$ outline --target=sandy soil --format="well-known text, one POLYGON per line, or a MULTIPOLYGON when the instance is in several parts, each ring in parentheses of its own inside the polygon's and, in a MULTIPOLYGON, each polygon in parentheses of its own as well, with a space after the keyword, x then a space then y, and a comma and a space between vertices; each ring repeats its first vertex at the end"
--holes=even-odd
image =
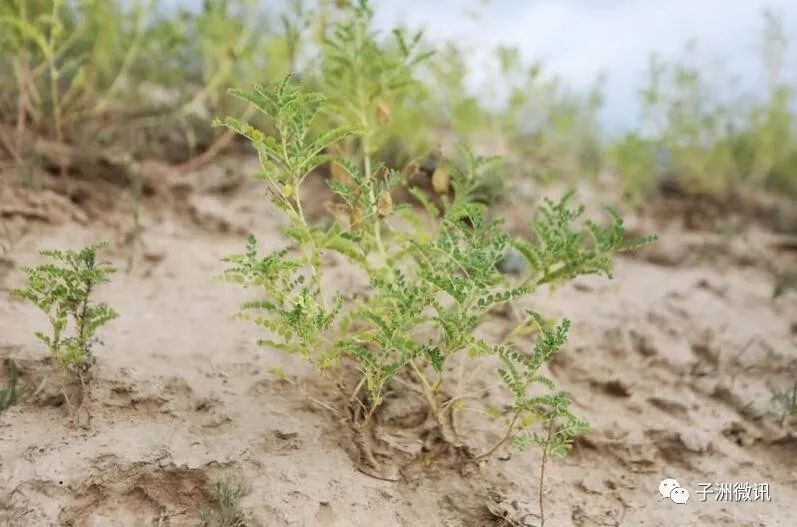
MULTIPOLYGON (((220 258, 241 250, 246 232, 255 232, 265 246, 280 246, 279 216, 253 184, 229 179, 249 166, 233 163, 233 172, 219 168, 169 182, 169 198, 147 201, 142 211, 142 238, 130 273, 119 272, 98 294, 122 314, 103 330, 86 429, 72 424, 59 396, 59 374, 32 333, 46 326, 41 313, 0 293, 0 358, 13 358, 22 368, 23 400, 0 414, 0 526, 90 526, 197 525, 199 511, 215 505, 214 481, 229 476, 249 489, 240 504, 256 526, 469 526, 536 525, 539 453, 504 451, 479 469, 459 470, 433 463, 400 482, 381 481, 359 472, 348 453, 349 434, 334 415, 309 399, 331 396, 304 365, 280 353, 257 346, 258 330, 232 318, 244 295, 237 287, 212 280, 223 268, 220 258), (285 369, 306 393, 267 372, 275 366, 285 369)), ((551 366, 551 375, 574 396, 576 411, 593 425, 589 435, 578 441, 570 455, 547 466, 546 526, 610 526, 792 526, 797 508, 797 441, 795 421, 781 420, 772 403, 770 388, 791 386, 790 362, 797 360, 797 292, 791 290, 773 299, 774 271, 795 262, 785 237, 751 224, 729 234, 685 230, 676 216, 666 222, 636 221, 637 226, 660 233, 658 246, 618 261, 615 280, 585 277, 552 293, 540 292, 528 304, 552 316, 568 316, 574 323, 569 344, 551 366), (700 502, 697 492, 703 482, 769 482, 772 500, 765 503, 700 502), (659 498, 658 485, 664 477, 676 478, 693 496, 684 506, 659 498)), ((106 238, 118 245, 106 255, 123 270, 127 254, 123 246, 130 204, 117 194, 76 205, 47 192, 33 194, 6 188, 0 202, 14 244, 6 244, 0 267, 0 291, 22 285, 21 266, 36 262, 39 248, 71 247, 106 238)), ((529 206, 505 205, 512 226, 521 226, 529 206)), ((354 287, 357 281, 340 265, 329 279, 354 287)), ((497 316, 485 330, 501 332, 509 322, 497 316)), ((486 400, 499 405, 503 395, 492 389, 486 400)))

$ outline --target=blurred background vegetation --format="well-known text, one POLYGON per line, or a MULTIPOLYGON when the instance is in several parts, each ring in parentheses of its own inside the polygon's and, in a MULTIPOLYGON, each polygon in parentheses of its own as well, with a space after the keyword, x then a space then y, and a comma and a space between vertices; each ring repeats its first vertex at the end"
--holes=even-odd
POLYGON ((226 95, 227 89, 277 81, 290 72, 346 110, 346 102, 337 95, 343 82, 334 66, 341 59, 341 28, 355 23, 360 45, 378 46, 385 61, 403 64, 401 78, 386 78, 379 73, 396 69, 367 63, 375 97, 371 119, 380 125, 374 148, 399 168, 423 156, 448 149, 460 140, 507 159, 505 178, 529 178, 540 184, 596 182, 609 173, 627 204, 639 207, 666 191, 721 200, 733 199, 762 191, 797 197, 797 139, 794 86, 789 82, 789 39, 779 14, 767 11, 761 14, 760 60, 766 73, 766 94, 754 97, 733 85, 731 72, 700 62, 693 43, 686 43, 680 61, 652 55, 636 101, 642 111, 640 121, 620 134, 603 134, 599 117, 604 99, 604 78, 598 77, 589 89, 575 89, 540 62, 528 62, 516 47, 496 47, 479 77, 490 80, 476 86, 467 81, 475 64, 468 57, 469 49, 454 39, 441 45, 413 27, 377 32, 374 16, 381 4, 342 0, 293 0, 276 3, 251 0, 208 0, 184 3, 159 0, 3 0, 0 9, 0 174, 17 173, 16 181, 34 185, 41 168, 59 176, 85 169, 75 165, 74 158, 156 159, 184 171, 196 169, 222 153, 244 148, 229 132, 211 125, 213 118, 229 115, 254 119, 240 101, 226 95))

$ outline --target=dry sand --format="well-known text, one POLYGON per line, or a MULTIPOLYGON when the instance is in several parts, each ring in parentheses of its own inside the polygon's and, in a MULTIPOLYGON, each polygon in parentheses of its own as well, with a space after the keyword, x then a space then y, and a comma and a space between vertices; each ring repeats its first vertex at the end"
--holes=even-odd
MULTIPOLYGON (((264 248, 281 245, 279 213, 264 200, 256 184, 223 181, 217 174, 171 182, 171 199, 147 201, 142 212, 143 234, 131 274, 120 272, 97 293, 122 315, 102 330, 87 429, 72 425, 58 395, 59 375, 32 332, 46 327, 44 317, 30 306, 0 294, 0 358, 13 358, 23 367, 24 400, 0 414, 0 526, 198 526, 198 511, 214 505, 213 481, 229 476, 249 489, 241 504, 255 526, 418 527, 536 525, 539 453, 506 450, 477 470, 460 471, 434 464, 399 482, 382 481, 359 472, 348 453, 349 434, 335 416, 308 398, 331 396, 306 366, 282 353, 257 347, 258 330, 232 318, 244 294, 238 287, 212 280, 225 266, 219 259, 242 249, 246 232, 256 232, 264 248), (274 366, 282 368, 304 386, 306 394, 268 372, 274 366)), ((789 373, 790 362, 797 360, 797 291, 773 298, 773 270, 794 263, 794 252, 774 249, 780 237, 760 227, 747 226, 734 236, 686 230, 677 221, 647 222, 638 223, 660 233, 658 246, 618 261, 615 279, 582 278, 552 293, 540 291, 527 305, 548 314, 573 320, 570 342, 550 367, 550 374, 573 395, 575 410, 593 426, 568 456, 549 463, 545 489, 547 526, 791 526, 797 510, 797 440, 794 421, 782 421, 772 405, 770 387, 789 387, 797 373, 789 373), (701 502, 696 491, 703 482, 770 483, 771 501, 764 503, 701 502), (676 478, 692 495, 683 506, 660 498, 657 485, 665 477, 676 478)), ((129 204, 114 194, 81 208, 50 194, 5 190, 0 199, 6 224, 23 235, 6 251, 0 266, 0 293, 24 282, 19 267, 36 262, 38 249, 72 247, 100 239, 123 242, 129 204)), ((357 280, 342 265, 333 269, 333 282, 356 286, 357 280)), ((528 206, 505 206, 513 225, 522 225, 528 206)), ((126 250, 115 248, 105 255, 121 268, 125 267, 126 250)), ((509 322, 497 317, 484 331, 502 331, 509 322)), ((486 399, 500 405, 503 395, 493 389, 486 399)))

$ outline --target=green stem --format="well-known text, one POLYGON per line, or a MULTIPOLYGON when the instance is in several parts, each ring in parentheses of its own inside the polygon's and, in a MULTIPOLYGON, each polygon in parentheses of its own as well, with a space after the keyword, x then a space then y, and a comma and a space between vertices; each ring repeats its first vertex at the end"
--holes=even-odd
MULTIPOLYGON (((381 224, 375 210, 376 206, 375 182, 373 179, 371 157, 370 159, 372 146, 370 138, 371 130, 371 126, 369 117, 368 96, 362 82, 362 77, 358 71, 356 83, 356 90, 358 106, 357 112, 363 129, 362 144, 365 178, 369 186, 368 190, 370 203, 372 208, 370 212, 374 214, 375 218, 374 227, 374 236, 378 251, 382 258, 386 260, 386 254, 381 237, 381 224)), ((363 27, 358 23, 355 33, 355 49, 360 50, 363 45, 363 27)), ((360 59, 359 53, 354 59, 360 59)))
POLYGON ((135 32, 133 40, 129 47, 121 65, 109 87, 102 98, 94 107, 93 113, 101 113, 106 107, 108 102, 118 89, 122 80, 126 75, 139 51, 141 45, 145 23, 154 4, 154 0, 150 0, 142 9, 139 14, 136 24, 135 32))
POLYGON ((434 391, 423 373, 418 367, 414 360, 410 360, 410 364, 415 372, 418 376, 421 382, 423 394, 435 418, 439 422, 440 420, 440 414, 438 405, 434 395, 434 391))
POLYGON ((15 62, 15 67, 14 69, 19 91, 17 105, 16 141, 15 146, 15 155, 18 161, 21 159, 22 146, 24 138, 26 115, 26 109, 28 105, 26 81, 27 69, 27 61, 25 53, 21 53, 15 62))
POLYGON ((504 434, 501 439, 486 451, 482 454, 476 457, 474 461, 479 461, 488 458, 493 454, 509 439, 520 414, 520 410, 517 410, 514 415, 504 434))
POLYGON ((550 448, 550 443, 555 421, 552 419, 549 421, 546 439, 543 449, 543 454, 540 467, 539 490, 538 495, 540 515, 541 527, 544 526, 545 521, 544 508, 544 482, 545 468, 550 448))
MULTIPOLYGON (((373 179, 370 155, 369 153, 370 143, 367 137, 368 132, 367 128, 363 139, 364 161, 364 166, 366 181, 369 181, 369 199, 372 205, 372 208, 376 209, 376 196, 374 190, 375 182, 373 179)), ((374 236, 378 250, 383 259, 386 259, 386 254, 381 237, 381 224, 378 214, 374 214, 375 220, 374 223, 374 236)), ((374 213, 374 210, 370 211, 374 213)))

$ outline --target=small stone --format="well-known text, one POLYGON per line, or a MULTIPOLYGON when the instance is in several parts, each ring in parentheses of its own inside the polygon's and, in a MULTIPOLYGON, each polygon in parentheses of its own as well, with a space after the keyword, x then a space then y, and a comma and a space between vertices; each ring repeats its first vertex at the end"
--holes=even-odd
POLYGON ((274 430, 274 434, 278 439, 283 440, 289 440, 298 437, 298 433, 294 432, 284 432, 280 430, 274 430))
POLYGON ((526 267, 526 260, 521 254, 514 249, 510 248, 499 263, 499 270, 505 274, 520 274, 526 267))
POLYGON ((620 397, 629 397, 631 393, 631 386, 626 382, 622 380, 618 379, 608 380, 604 385, 604 388, 609 395, 620 397))
POLYGON ((712 442, 708 436, 696 430, 692 429, 679 432, 679 438, 685 449, 693 453, 702 454, 708 452, 712 447, 712 442))

